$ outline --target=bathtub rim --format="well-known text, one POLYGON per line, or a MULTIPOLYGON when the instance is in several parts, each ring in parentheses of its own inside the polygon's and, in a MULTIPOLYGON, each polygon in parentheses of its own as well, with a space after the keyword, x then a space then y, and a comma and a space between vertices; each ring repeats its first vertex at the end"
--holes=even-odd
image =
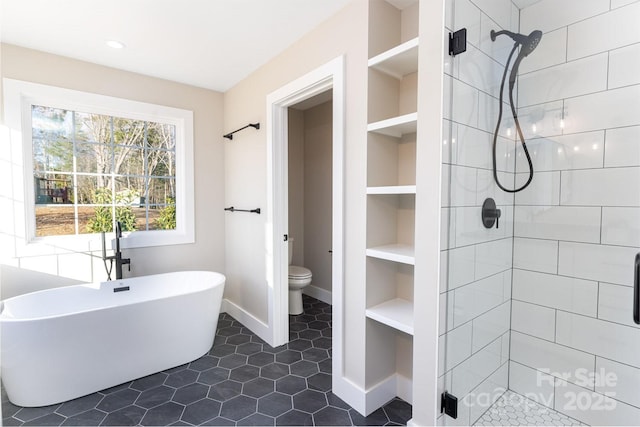
POLYGON ((127 306, 146 302, 163 300, 177 297, 205 292, 212 288, 220 285, 224 286, 226 282, 226 276, 218 272, 206 270, 185 270, 181 271, 159 273, 108 281, 77 284, 66 286, 62 286, 28 293, 11 297, 5 300, 0 300, 0 326, 5 323, 9 323, 30 322, 44 320, 50 320, 78 314, 94 312, 121 306, 127 306), (174 274, 175 273, 202 273, 213 274, 217 279, 213 285, 193 291, 170 295, 122 304, 110 304, 79 311, 65 312, 51 315, 34 317, 6 317, 4 314, 6 303, 16 299, 24 298, 36 294, 50 293, 63 288, 83 287, 94 286, 101 288, 106 285, 117 282, 141 278, 149 278, 174 274))

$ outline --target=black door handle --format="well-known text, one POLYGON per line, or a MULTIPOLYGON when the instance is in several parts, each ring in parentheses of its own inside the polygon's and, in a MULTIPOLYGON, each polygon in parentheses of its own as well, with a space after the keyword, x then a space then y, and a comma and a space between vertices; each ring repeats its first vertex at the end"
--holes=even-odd
POLYGON ((633 319, 636 324, 640 324, 640 253, 638 253, 635 258, 634 271, 634 295, 633 302, 634 300, 633 313, 633 319))

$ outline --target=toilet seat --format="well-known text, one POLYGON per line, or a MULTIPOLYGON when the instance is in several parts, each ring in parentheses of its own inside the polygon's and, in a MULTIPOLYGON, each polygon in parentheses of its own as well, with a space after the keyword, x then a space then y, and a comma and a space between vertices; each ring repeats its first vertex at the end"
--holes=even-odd
POLYGON ((293 279, 297 280, 304 279, 308 279, 312 277, 312 272, 308 269, 304 267, 292 265, 289 266, 289 271, 288 275, 289 279, 293 279))

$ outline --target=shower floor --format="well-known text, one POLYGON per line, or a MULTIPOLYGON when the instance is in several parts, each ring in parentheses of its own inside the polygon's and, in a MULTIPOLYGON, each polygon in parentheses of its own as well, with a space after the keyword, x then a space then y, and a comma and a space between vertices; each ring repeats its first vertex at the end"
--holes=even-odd
POLYGON ((552 409, 537 403, 521 395, 508 390, 476 421, 475 426, 579 426, 584 424, 574 419, 552 409))

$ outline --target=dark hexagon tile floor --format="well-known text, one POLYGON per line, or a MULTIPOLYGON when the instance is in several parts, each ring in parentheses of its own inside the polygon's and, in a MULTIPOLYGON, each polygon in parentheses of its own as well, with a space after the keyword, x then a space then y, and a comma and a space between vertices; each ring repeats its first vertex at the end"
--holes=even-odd
POLYGON ((362 416, 331 392, 331 306, 304 295, 304 314, 290 317, 290 343, 273 349, 227 313, 220 315, 214 345, 208 353, 195 361, 64 403, 38 408, 23 408, 11 404, 2 388, 2 417, 4 426, 23 425, 142 426, 173 425, 240 426, 373 425, 404 425, 411 417, 412 409, 409 404, 397 398, 367 417, 362 416))

